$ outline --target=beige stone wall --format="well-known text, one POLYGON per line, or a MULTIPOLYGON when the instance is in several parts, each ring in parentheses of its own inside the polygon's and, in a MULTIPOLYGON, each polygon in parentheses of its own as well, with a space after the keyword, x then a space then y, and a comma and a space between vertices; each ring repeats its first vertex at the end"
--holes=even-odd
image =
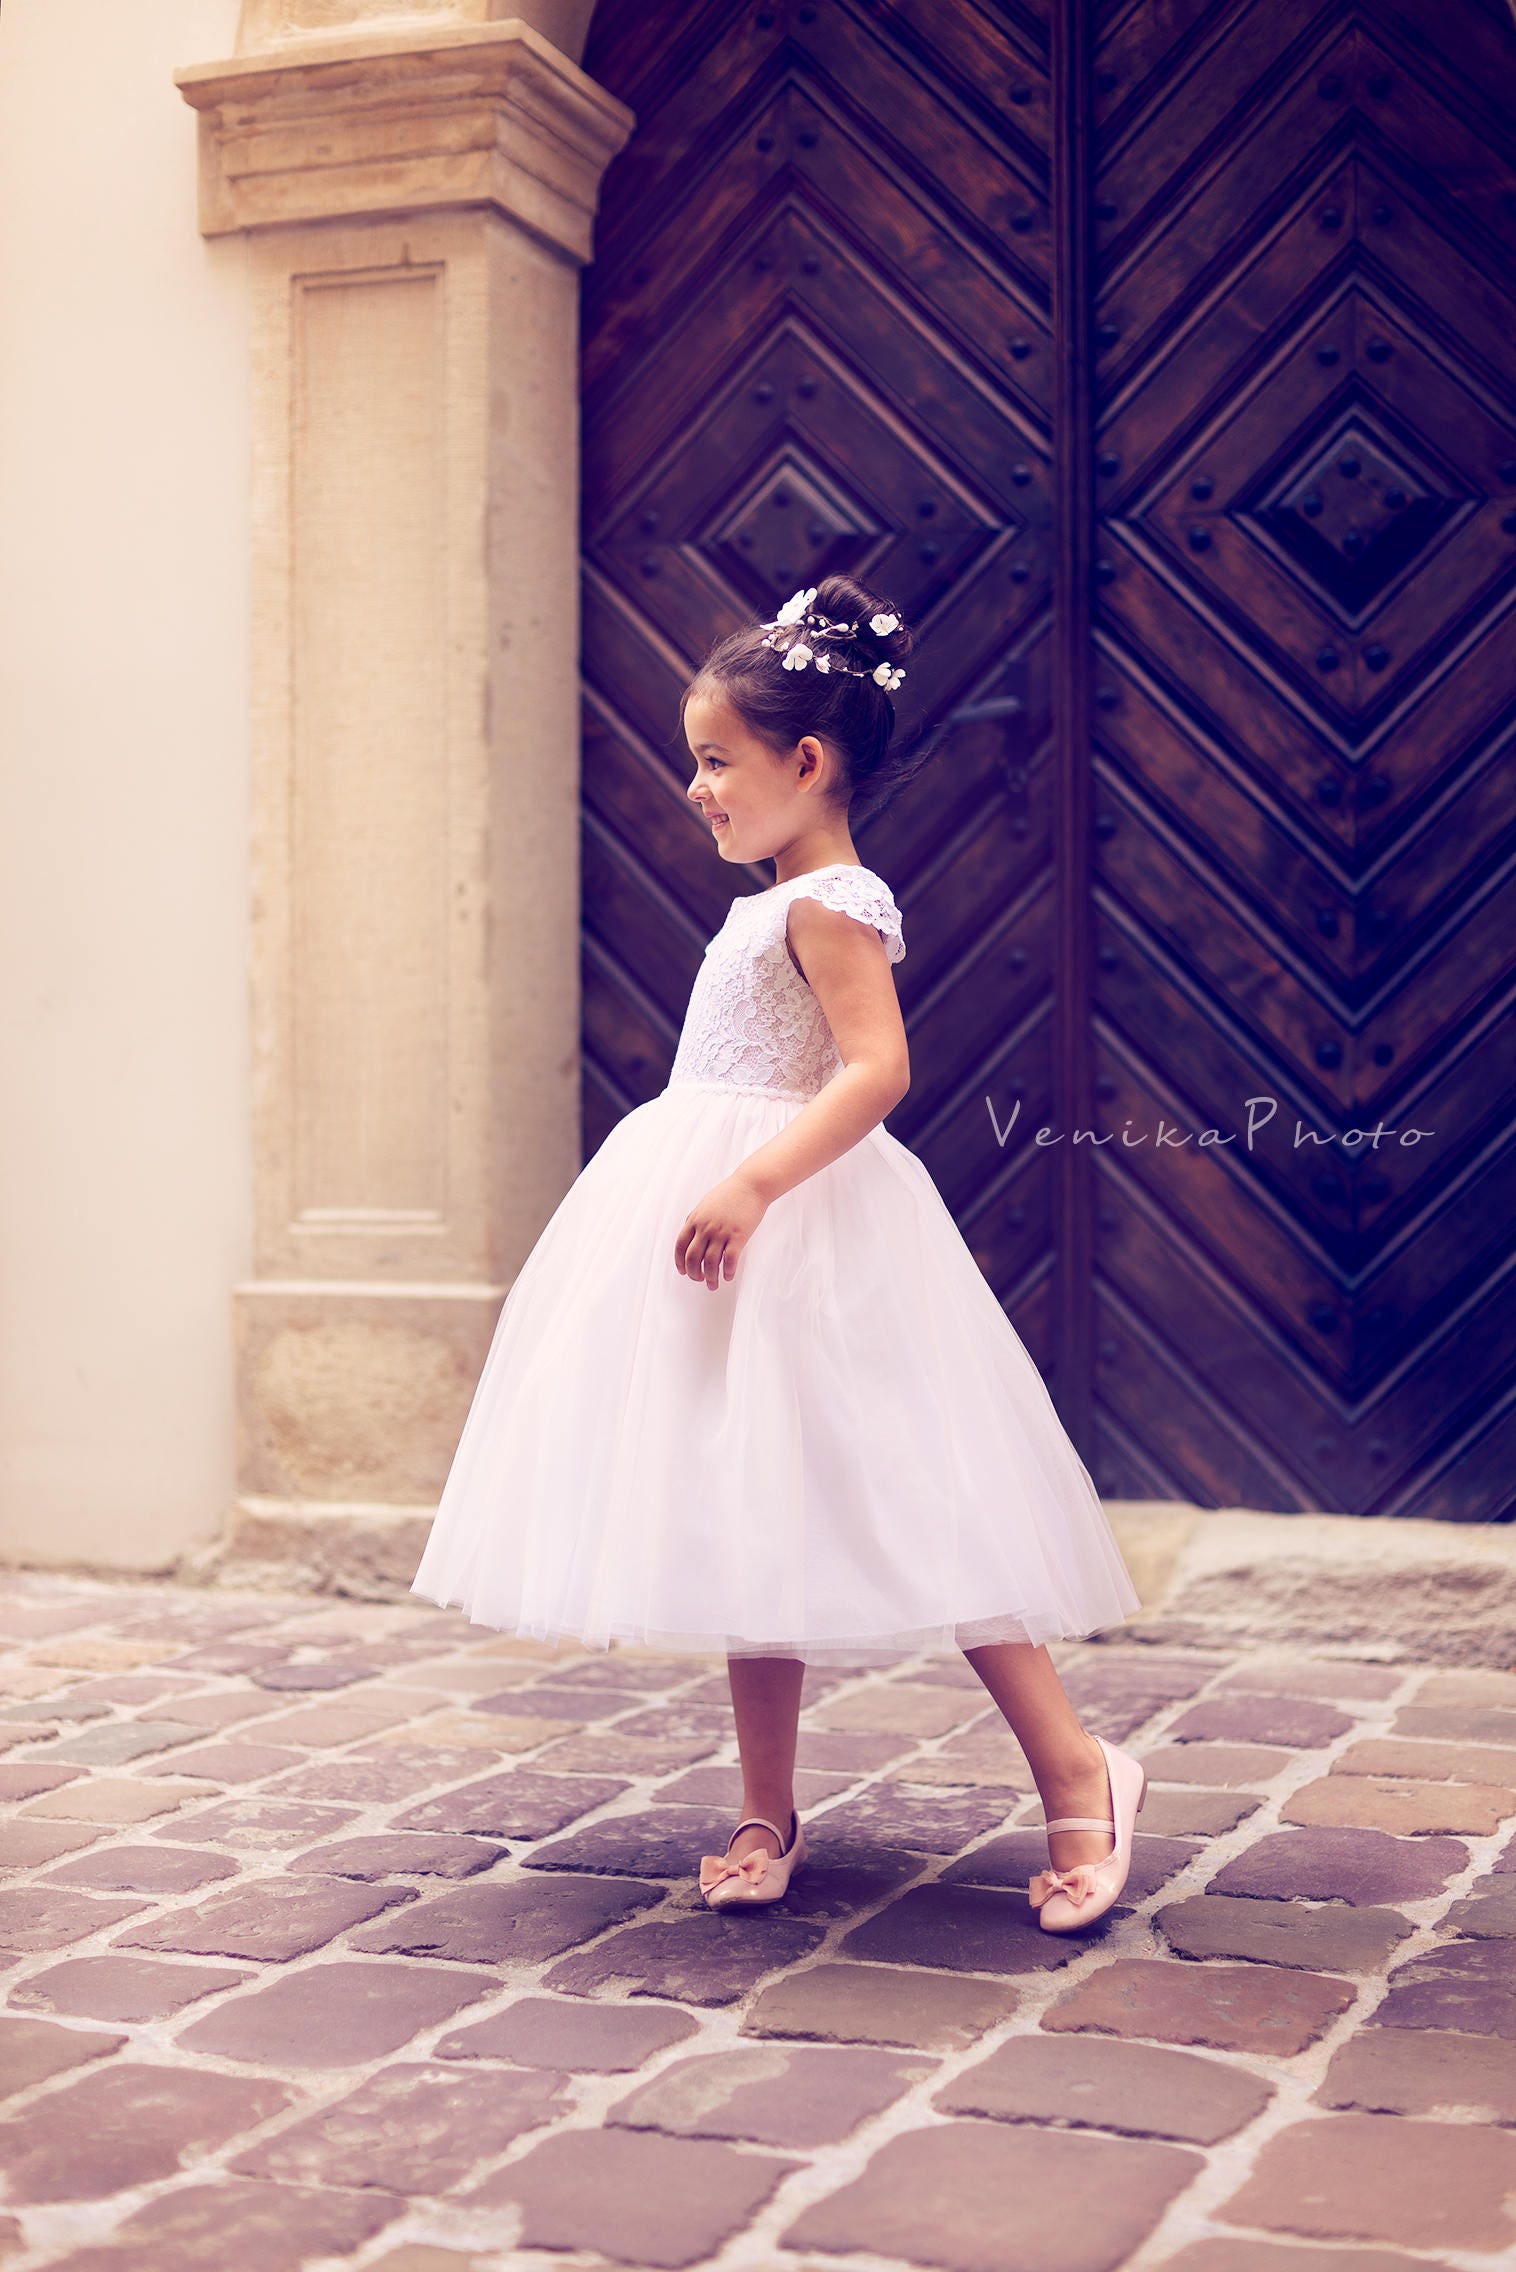
POLYGON ((8 0, 0 40, 8 262, 1 435, 8 454, 3 970, 8 1040, 0 1208, 0 1553, 16 1561, 210 1569, 272 1535, 299 1560, 349 1566, 354 1525, 411 1549, 444 1477, 501 1297, 578 1165, 577 291, 603 169, 632 120, 577 70, 588 0, 215 0, 8 0))
POLYGON ((196 228, 196 122, 172 82, 175 68, 233 50, 237 0, 6 0, 0 15, 0 441, 4 540, 0 558, 0 1550, 15 1559, 159 1566, 222 1523, 235 1476, 231 1287, 250 1265, 247 770, 248 391, 245 240, 207 241, 196 228))

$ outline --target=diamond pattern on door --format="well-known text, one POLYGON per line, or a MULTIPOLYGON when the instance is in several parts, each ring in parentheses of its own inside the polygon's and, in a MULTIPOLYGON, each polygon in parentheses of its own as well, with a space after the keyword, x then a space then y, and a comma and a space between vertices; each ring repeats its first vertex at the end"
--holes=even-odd
POLYGON ((1107 11, 1097 53, 1097 683, 1096 1054, 1112 1123, 1236 1131, 1269 1112, 1255 1139, 1101 1152, 1096 1237, 1098 1470, 1121 1489, 1264 1506, 1507 1520, 1515 1512, 1516 1342, 1510 1296, 1516 803, 1511 792, 1516 693, 1516 134, 1516 40, 1504 8, 1410 0, 1358 11, 1291 4, 1107 11))

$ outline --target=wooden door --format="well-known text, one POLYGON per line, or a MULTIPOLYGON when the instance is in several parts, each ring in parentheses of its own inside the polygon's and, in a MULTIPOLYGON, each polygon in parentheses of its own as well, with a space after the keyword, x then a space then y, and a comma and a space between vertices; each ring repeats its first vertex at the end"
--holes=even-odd
POLYGON ((638 130, 609 175, 585 303, 585 1144, 664 1082, 693 972, 734 886, 689 809, 675 706, 686 673, 715 635, 830 567, 848 567, 898 596, 923 634, 904 725, 941 737, 935 763, 858 841, 900 897, 910 951, 899 973, 915 1078, 890 1127, 923 1156, 1106 1494, 1491 1520, 1516 1510, 1505 1468, 1516 1361, 1506 1277, 1510 1067, 1511 603, 1516 544, 1514 40, 1498 0, 1397 0, 1354 15, 1316 0, 1149 0, 1120 5, 843 0, 735 7, 703 0, 600 0, 585 65, 638 113, 638 130), (1428 1137, 1353 1149, 1343 1135, 1379 1122, 1428 1137))
POLYGON ((1255 1140, 1101 1158, 1096 1181, 1100 1460, 1122 1483, 1220 1503, 1499 1520, 1516 1510, 1511 1270, 1515 805, 1511 742, 1516 675, 1516 38, 1503 0, 1397 0, 1352 12, 1303 0, 1113 9, 1092 51, 1095 431, 1093 1023, 1098 1098, 1109 1122, 1244 1130, 1254 1096, 1255 1140))

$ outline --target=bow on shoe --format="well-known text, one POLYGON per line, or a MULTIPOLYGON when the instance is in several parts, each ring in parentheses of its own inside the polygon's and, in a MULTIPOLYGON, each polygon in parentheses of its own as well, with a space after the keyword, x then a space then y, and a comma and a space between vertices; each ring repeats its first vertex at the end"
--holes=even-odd
POLYGON ((722 1856, 709 1855, 702 1857, 699 1875, 699 1887, 702 1894, 707 1894, 728 1878, 735 1878, 756 1886, 765 1876, 772 1858, 765 1849, 756 1849, 738 1861, 722 1856))
POLYGON ((1037 1910, 1054 1892, 1063 1892, 1076 1907, 1081 1906, 1096 1890, 1097 1864, 1087 1862, 1074 1865, 1068 1871, 1049 1870, 1034 1874, 1029 1881, 1028 1892, 1030 1906, 1037 1910))

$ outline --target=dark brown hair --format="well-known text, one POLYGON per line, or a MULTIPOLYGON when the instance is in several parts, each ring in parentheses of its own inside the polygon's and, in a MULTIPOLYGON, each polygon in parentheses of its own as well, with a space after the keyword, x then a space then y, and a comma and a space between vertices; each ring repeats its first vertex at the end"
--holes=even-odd
MULTIPOLYGON (((839 671, 785 670, 781 654, 764 644, 764 625, 756 622, 726 636, 713 647, 686 688, 680 707, 681 724, 686 704, 696 693, 720 692, 751 732, 777 753, 788 753, 808 734, 826 741, 839 758, 845 783, 840 793, 851 820, 860 820, 880 810, 914 776, 932 752, 919 739, 905 749, 893 745, 896 706, 871 676, 839 671)), ((900 666, 915 644, 896 604, 839 574, 821 579, 810 611, 858 627, 848 660, 856 664, 900 666), (880 613, 897 616, 897 628, 883 636, 870 630, 870 618, 880 613)))

